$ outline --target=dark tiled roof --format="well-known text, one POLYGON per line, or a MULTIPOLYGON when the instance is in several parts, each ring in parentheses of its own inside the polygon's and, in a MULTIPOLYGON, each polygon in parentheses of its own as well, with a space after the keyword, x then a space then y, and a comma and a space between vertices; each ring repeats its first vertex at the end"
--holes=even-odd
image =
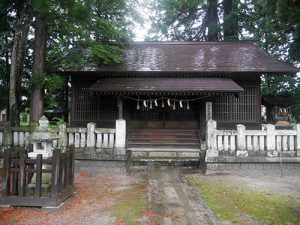
POLYGON ((215 72, 247 72, 270 73, 292 73, 300 71, 299 69, 289 64, 280 61, 268 55, 260 49, 255 42, 242 42, 141 42, 127 45, 124 52, 125 56, 125 63, 110 65, 100 65, 96 67, 92 67, 82 68, 81 71, 115 71, 119 72, 136 71, 149 71, 178 72, 202 72, 206 73, 215 72))
POLYGON ((201 78, 114 78, 100 79, 88 89, 92 91, 105 92, 125 92, 129 93, 146 92, 153 92, 151 93, 160 92, 177 92, 181 93, 196 92, 200 93, 205 92, 239 92, 244 90, 232 80, 229 78, 206 78, 201 78))

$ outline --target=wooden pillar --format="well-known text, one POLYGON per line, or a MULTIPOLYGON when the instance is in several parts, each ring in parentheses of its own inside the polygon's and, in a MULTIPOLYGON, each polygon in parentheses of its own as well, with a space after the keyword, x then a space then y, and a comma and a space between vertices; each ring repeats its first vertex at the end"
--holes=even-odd
POLYGON ((120 97, 118 99, 118 107, 119 111, 118 109, 119 113, 119 119, 123 119, 123 99, 124 98, 120 97))

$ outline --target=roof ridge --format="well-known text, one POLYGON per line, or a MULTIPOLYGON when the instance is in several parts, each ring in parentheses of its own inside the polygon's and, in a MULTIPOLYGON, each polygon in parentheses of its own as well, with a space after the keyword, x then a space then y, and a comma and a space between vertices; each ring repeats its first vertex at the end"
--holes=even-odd
POLYGON ((238 41, 140 41, 123 43, 123 44, 128 45, 169 45, 209 45, 228 44, 257 44, 258 42, 258 40, 240 40, 238 41))

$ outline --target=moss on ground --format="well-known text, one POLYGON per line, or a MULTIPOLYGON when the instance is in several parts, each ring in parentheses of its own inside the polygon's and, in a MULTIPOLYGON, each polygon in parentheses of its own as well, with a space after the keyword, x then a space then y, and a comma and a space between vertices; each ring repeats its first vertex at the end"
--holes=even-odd
POLYGON ((141 220, 148 205, 147 195, 147 191, 145 187, 146 186, 136 186, 130 188, 119 191, 115 193, 114 198, 116 199, 116 203, 112 206, 110 211, 112 215, 116 217, 118 225, 119 224, 133 225, 140 224, 144 224, 141 220))
POLYGON ((300 196, 292 195, 281 195, 258 191, 253 191, 246 187, 237 187, 237 185, 227 183, 221 179, 210 179, 202 176, 189 175, 187 178, 192 185, 196 187, 202 197, 206 200, 208 205, 221 220, 230 222, 236 224, 251 224, 255 223, 262 224, 300 224, 300 196))

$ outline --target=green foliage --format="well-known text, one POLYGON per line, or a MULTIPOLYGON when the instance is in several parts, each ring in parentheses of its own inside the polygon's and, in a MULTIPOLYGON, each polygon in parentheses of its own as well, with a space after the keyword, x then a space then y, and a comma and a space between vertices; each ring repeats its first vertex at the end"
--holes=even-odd
POLYGON ((295 92, 297 88, 297 80, 292 76, 288 75, 284 75, 280 76, 278 75, 270 76, 272 75, 267 75, 263 77, 262 76, 262 81, 263 81, 261 86, 262 88, 262 95, 273 95, 271 96, 283 95, 288 96, 295 92))
POLYGON ((32 5, 34 9, 35 9, 37 13, 43 16, 48 16, 52 9, 53 9, 54 5, 55 4, 51 1, 47 0, 32 0, 32 5))
POLYGON ((48 74, 46 77, 45 87, 50 90, 55 90, 53 91, 57 90, 62 89, 62 88, 64 84, 64 80, 60 75, 52 74, 48 74))
POLYGON ((46 73, 42 73, 38 74, 35 74, 31 79, 29 83, 29 86, 32 90, 34 87, 41 86, 39 87, 44 87, 46 83, 46 73))
POLYGON ((65 0, 56 7, 61 8, 60 12, 53 16, 54 18, 50 25, 49 30, 50 35, 49 42, 49 49, 47 57, 47 64, 54 69, 58 65, 65 69, 70 68, 74 69, 86 66, 104 63, 105 64, 112 62, 122 62, 121 48, 116 45, 121 42, 126 42, 131 40, 133 36, 131 30, 133 27, 133 18, 138 18, 137 14, 134 10, 134 2, 122 0, 104 1, 97 0, 91 1, 82 1, 82 4, 65 0))
MULTIPOLYGON (((224 20, 223 24, 208 23, 207 18, 208 3, 213 1, 191 0, 193 1, 183 0, 158 0, 153 2, 149 6, 153 14, 150 18, 152 22, 150 33, 147 39, 156 40, 200 41, 207 40, 207 28, 211 28, 213 33, 219 32, 219 40, 236 40, 238 35, 239 39, 248 40, 258 40, 262 49, 276 58, 300 66, 300 1, 294 1, 278 0, 274 1, 252 0, 239 1, 235 0, 224 0, 218 6, 218 14, 220 18, 224 20), (232 3, 231 10, 226 9, 226 3, 232 3), (224 37, 226 29, 233 36, 224 37)), ((298 102, 300 102, 300 82, 296 78, 289 75, 269 75, 263 76, 262 83, 262 95, 284 95, 293 97, 298 102)), ((293 108, 294 118, 300 122, 300 112, 298 105, 293 108)))
POLYGON ((105 64, 112 63, 110 62, 115 62, 120 63, 124 61, 124 60, 121 49, 120 48, 116 46, 106 45, 94 45, 91 49, 91 50, 90 54, 93 62, 101 62, 105 64))

